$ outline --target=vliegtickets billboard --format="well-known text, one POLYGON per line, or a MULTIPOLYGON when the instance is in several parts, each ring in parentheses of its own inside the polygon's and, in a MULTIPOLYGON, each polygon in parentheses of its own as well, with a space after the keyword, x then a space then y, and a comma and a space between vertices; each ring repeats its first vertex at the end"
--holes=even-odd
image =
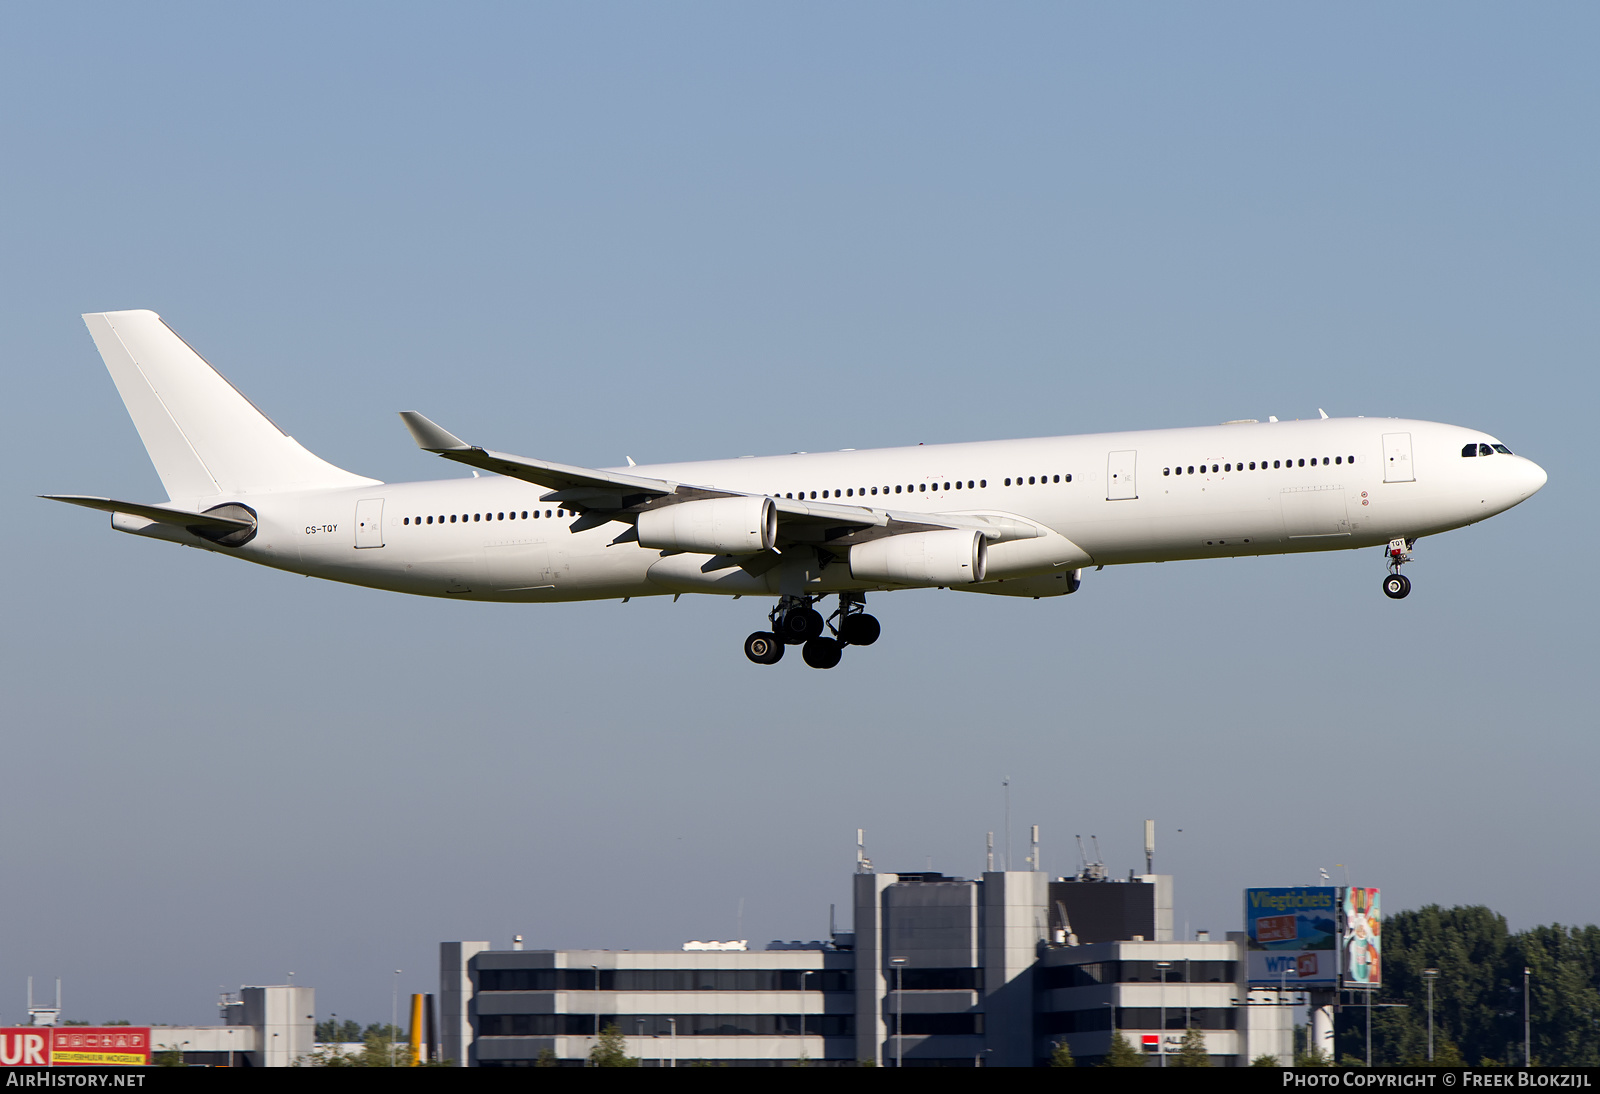
POLYGON ((1350 987, 1380 988, 1382 981, 1380 892, 1379 888, 1346 888, 1343 903, 1343 921, 1344 983, 1350 987))
POLYGON ((1339 891, 1336 887, 1252 888, 1245 893, 1245 920, 1247 936, 1247 977, 1251 986, 1302 988, 1336 988, 1339 982, 1339 891))

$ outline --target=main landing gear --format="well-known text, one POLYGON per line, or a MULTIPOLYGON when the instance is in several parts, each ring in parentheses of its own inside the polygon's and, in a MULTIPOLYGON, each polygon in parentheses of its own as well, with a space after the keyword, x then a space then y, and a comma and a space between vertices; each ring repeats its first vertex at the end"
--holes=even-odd
POLYGON ((771 631, 752 633, 744 642, 745 655, 756 664, 775 664, 782 658, 785 645, 802 645, 802 658, 812 668, 827 669, 839 665, 845 645, 866 646, 876 642, 881 632, 879 621, 864 612, 864 595, 857 593, 840 593, 840 607, 826 620, 812 605, 822 598, 811 596, 784 596, 770 613, 771 631))
POLYGON ((1401 566, 1408 562, 1412 561, 1410 552, 1415 543, 1414 539, 1397 538, 1391 541, 1386 549, 1386 557, 1390 573, 1383 581, 1383 589, 1386 596, 1397 600, 1405 598, 1411 590, 1411 581, 1400 572, 1401 566))

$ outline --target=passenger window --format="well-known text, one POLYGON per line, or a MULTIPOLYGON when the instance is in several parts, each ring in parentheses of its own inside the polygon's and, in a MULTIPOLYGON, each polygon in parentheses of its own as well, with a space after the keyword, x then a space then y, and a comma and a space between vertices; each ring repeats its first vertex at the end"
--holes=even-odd
POLYGON ((926 483, 922 484, 919 484, 919 490, 925 493, 926 489, 926 483))
POLYGON ((948 482, 946 482, 943 487, 945 491, 949 491, 952 485, 948 482))
POLYGON ((1163 475, 1170 478, 1171 472, 1171 467, 1164 468, 1163 475))

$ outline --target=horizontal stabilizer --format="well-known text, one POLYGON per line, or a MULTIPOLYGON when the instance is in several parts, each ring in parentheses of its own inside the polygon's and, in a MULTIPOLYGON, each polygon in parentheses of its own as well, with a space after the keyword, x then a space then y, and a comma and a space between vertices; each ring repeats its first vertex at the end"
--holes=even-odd
POLYGON ((256 527, 253 521, 218 515, 122 501, 102 497, 67 495, 40 495, 47 500, 54 500, 110 513, 123 513, 170 525, 188 528, 197 526, 229 531, 246 531, 256 527))

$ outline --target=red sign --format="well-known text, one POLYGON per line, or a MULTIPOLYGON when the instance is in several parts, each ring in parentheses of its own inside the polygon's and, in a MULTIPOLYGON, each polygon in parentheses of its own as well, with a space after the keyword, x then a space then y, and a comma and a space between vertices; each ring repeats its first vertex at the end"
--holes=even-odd
POLYGON ((60 1027, 20 1027, 0 1028, 0 1066, 148 1066, 151 1060, 149 1027, 114 1026, 108 1027, 64 1026, 60 1027))
POLYGON ((1297 923, 1295 914, 1276 916, 1259 916, 1256 921, 1256 939, 1261 944, 1289 941, 1294 941, 1297 937, 1297 923))

